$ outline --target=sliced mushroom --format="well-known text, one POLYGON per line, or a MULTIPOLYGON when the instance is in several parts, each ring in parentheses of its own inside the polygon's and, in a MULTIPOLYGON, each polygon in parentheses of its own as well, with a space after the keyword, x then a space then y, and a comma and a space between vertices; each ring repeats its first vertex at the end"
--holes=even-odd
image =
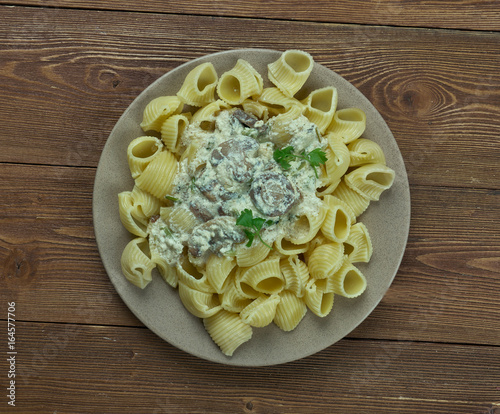
POLYGON ((295 190, 290 181, 282 174, 271 171, 267 171, 257 176, 252 183, 250 191, 250 196, 257 209, 267 216, 280 216, 287 213, 299 199, 299 195, 295 190))
POLYGON ((236 109, 233 113, 233 116, 244 125, 253 128, 258 120, 256 117, 240 109, 236 109))
POLYGON ((257 135, 260 136, 265 135, 268 131, 268 127, 266 124, 256 127, 255 125, 260 120, 256 117, 240 109, 238 109, 233 112, 233 116, 242 124, 257 131, 257 135))
POLYGON ((190 202, 189 207, 190 211, 198 218, 204 222, 206 222, 214 218, 215 214, 213 214, 210 210, 210 209, 203 205, 203 203, 199 200, 195 198, 190 202))
POLYGON ((220 167, 228 170, 231 174, 234 180, 240 183, 250 180, 251 176, 252 163, 249 161, 249 157, 255 157, 259 149, 259 145, 254 139, 245 137, 241 137, 227 140, 218 145, 211 153, 209 160, 213 167, 220 167))
POLYGON ((236 195, 232 192, 227 190, 217 177, 217 175, 209 172, 205 166, 195 172, 195 180, 198 189, 206 198, 212 202, 217 202, 221 200, 226 201, 234 197, 236 195))
POLYGON ((226 216, 222 217, 217 217, 195 227, 188 240, 188 250, 191 255, 195 257, 202 257, 206 252, 220 255, 222 250, 231 250, 235 244, 242 243, 245 239, 244 233, 240 229, 236 227, 236 219, 233 217, 226 216))

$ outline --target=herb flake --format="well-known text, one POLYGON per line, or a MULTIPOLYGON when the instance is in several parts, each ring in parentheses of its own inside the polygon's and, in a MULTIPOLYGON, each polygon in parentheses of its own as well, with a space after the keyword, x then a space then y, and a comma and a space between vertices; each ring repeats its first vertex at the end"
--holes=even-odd
POLYGON ((253 212, 249 209, 244 209, 240 214, 236 221, 236 224, 247 228, 243 230, 248 239, 246 246, 251 247, 254 240, 256 236, 264 245, 270 249, 272 249, 272 247, 265 243, 260 234, 260 232, 265 225, 269 226, 275 223, 271 220, 266 220, 263 218, 257 217, 253 217, 253 212))
POLYGON ((290 162, 296 159, 301 159, 307 162, 313 168, 316 178, 319 178, 316 168, 318 166, 325 163, 327 160, 326 153, 319 148, 317 148, 307 154, 304 149, 301 154, 295 154, 293 146, 289 146, 282 149, 276 149, 273 154, 274 160, 284 169, 282 170, 287 170, 291 168, 290 162))

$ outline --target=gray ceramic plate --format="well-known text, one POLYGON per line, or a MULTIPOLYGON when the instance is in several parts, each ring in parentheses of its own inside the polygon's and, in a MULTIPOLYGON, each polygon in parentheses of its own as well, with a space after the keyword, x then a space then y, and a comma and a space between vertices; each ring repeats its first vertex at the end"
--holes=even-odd
POLYGON ((338 89, 339 99, 338 108, 359 107, 367 113, 367 127, 364 137, 375 141, 381 145, 386 155, 387 164, 396 171, 396 179, 391 189, 382 194, 380 201, 372 203, 360 219, 369 229, 374 247, 374 252, 370 263, 358 266, 368 279, 368 289, 358 298, 349 300, 336 295, 332 314, 322 319, 309 312, 294 331, 286 333, 273 325, 254 329, 253 338, 236 350, 234 357, 226 357, 213 342, 205 330, 201 320, 188 313, 180 302, 177 292, 166 284, 157 273, 153 280, 143 291, 126 281, 121 272, 120 259, 123 249, 131 237, 121 224, 118 211, 117 194, 133 187, 126 157, 127 145, 136 137, 144 135, 139 126, 144 108, 151 99, 161 95, 175 95, 188 72, 198 64, 208 61, 213 63, 219 75, 233 67, 239 57, 246 59, 267 79, 267 64, 277 59, 281 52, 261 49, 244 49, 227 51, 206 56, 184 64, 161 77, 139 95, 121 117, 112 131, 102 153, 96 174, 93 203, 95 235, 104 266, 116 290, 133 313, 150 329, 169 343, 189 353, 211 361, 240 366, 265 366, 293 361, 315 353, 333 344, 348 334, 365 319, 380 301, 392 282, 399 267, 405 248, 409 229, 410 215, 409 187, 403 159, 391 131, 371 103, 354 87, 340 76, 317 63, 302 92, 331 85, 338 89))

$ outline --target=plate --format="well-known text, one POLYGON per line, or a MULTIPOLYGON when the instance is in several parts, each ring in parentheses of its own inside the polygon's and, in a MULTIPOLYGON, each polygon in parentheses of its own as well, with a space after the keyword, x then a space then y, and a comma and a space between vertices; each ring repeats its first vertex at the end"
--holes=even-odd
POLYGON ((398 270, 406 245, 410 219, 410 200, 408 180, 403 160, 396 142, 386 123, 371 103, 352 85, 336 73, 316 63, 308 80, 300 94, 317 88, 334 85, 337 89, 339 97, 338 108, 357 107, 365 111, 367 118, 367 128, 363 136, 376 142, 383 148, 388 166, 395 170, 396 176, 393 186, 383 193, 379 201, 371 203, 368 209, 360 218, 369 230, 374 248, 372 259, 368 264, 357 264, 368 280, 367 290, 357 299, 346 299, 336 294, 332 312, 325 318, 316 317, 310 310, 294 331, 285 333, 273 324, 263 328, 253 328, 253 338, 238 348, 232 357, 225 356, 204 329, 202 320, 188 313, 180 301, 177 291, 166 284, 157 273, 153 275, 153 281, 143 290, 129 283, 122 274, 120 260, 123 249, 132 237, 121 224, 118 209, 117 193, 133 189, 133 184, 126 157, 127 146, 135 138, 144 134, 139 126, 145 105, 156 96, 175 95, 188 72, 196 66, 208 60, 213 63, 219 75, 232 68, 239 58, 247 59, 267 80, 267 64, 277 60, 282 52, 262 49, 238 49, 213 54, 188 62, 165 74, 144 90, 122 115, 113 129, 104 147, 96 173, 93 198, 93 213, 96 241, 105 268, 116 290, 128 307, 145 326, 170 344, 195 356, 219 363, 241 366, 264 366, 285 363, 311 355, 330 346, 347 335, 363 321, 378 304, 391 284, 398 270))

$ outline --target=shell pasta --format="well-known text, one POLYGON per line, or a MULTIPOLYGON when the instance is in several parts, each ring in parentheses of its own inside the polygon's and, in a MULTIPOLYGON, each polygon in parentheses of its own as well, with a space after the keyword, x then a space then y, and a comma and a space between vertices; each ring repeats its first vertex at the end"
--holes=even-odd
POLYGON ((140 125, 145 134, 129 142, 126 155, 134 187, 117 195, 121 223, 133 236, 123 251, 121 258, 122 273, 129 282, 144 290, 156 277, 177 291, 180 302, 189 313, 200 319, 209 336, 226 356, 231 357, 237 349, 252 338, 253 330, 272 326, 286 332, 293 331, 303 320, 308 311, 323 319, 335 310, 334 296, 340 295, 355 301, 370 283, 354 263, 371 261, 373 247, 368 228, 362 222, 362 213, 394 184, 395 173, 386 163, 383 148, 363 136, 368 120, 360 108, 338 108, 340 100, 335 85, 307 91, 307 82, 315 64, 310 54, 299 50, 289 50, 269 64, 266 79, 245 59, 238 59, 230 69, 218 75, 215 65, 208 62, 194 67, 187 75, 174 96, 157 96, 145 105, 140 125))

